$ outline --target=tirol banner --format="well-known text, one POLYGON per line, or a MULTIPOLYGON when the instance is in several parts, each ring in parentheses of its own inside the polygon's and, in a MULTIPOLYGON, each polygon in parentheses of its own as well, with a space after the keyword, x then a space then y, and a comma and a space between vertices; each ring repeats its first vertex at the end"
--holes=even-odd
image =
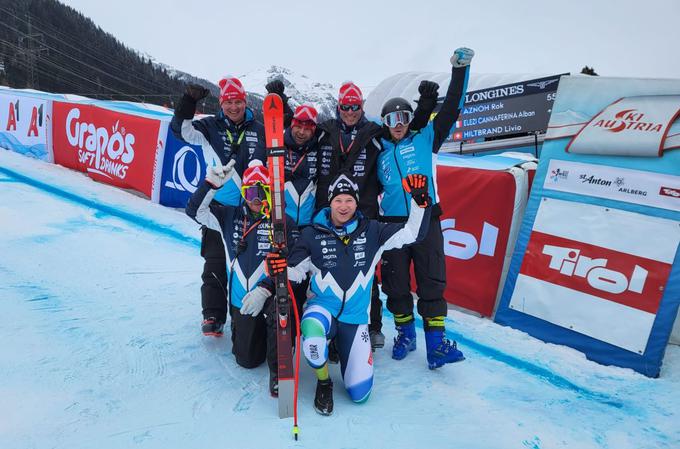
POLYGON ((192 194, 206 175, 206 164, 201 147, 196 145, 190 145, 176 138, 171 130, 167 132, 165 154, 163 163, 160 190, 160 204, 171 207, 185 207, 192 194))
MULTIPOLYGON (((471 158, 444 154, 440 154, 438 159, 437 174, 438 193, 443 212, 440 217, 446 266, 446 286, 444 297, 448 303, 476 312, 490 318, 494 312, 503 276, 509 262, 508 253, 514 244, 519 219, 525 207, 528 188, 528 175, 525 168, 536 164, 525 159, 495 155, 471 158), (491 203, 495 207, 479 207, 491 203)), ((412 286, 417 284, 412 272, 412 286)))
POLYGON ((53 106, 53 146, 55 163, 87 173, 92 179, 119 187, 133 189, 152 198, 157 152, 163 148, 158 138, 160 121, 153 119, 116 112, 94 106, 54 101, 53 106))
POLYGON ((438 175, 440 203, 444 212, 440 217, 446 258, 447 286, 444 295, 448 302, 477 312, 489 318, 493 312, 504 260, 513 211, 515 193, 515 181, 512 175, 504 171, 440 166, 438 168, 438 175), (494 207, 479 207, 484 204, 494 207))
POLYGON ((680 302, 680 127, 680 80, 648 80, 594 77, 563 77, 560 82, 540 160, 506 281, 495 318, 497 322, 520 329, 545 341, 574 347, 600 363, 628 367, 651 377, 659 376, 663 358, 680 302))
POLYGON ((0 147, 42 160, 52 162, 52 157, 50 150, 47 121, 49 117, 49 107, 51 102, 33 97, 19 94, 15 92, 0 92, 0 147))

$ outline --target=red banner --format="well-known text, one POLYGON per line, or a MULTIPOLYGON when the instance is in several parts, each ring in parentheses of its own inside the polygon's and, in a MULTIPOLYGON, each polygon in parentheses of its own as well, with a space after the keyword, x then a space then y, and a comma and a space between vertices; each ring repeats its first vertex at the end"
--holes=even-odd
POLYGON ((504 171, 438 166, 438 191, 443 212, 441 220, 446 258, 447 285, 444 295, 448 302, 490 317, 493 313, 504 261, 514 208, 516 184, 513 175, 504 171))
POLYGON ((55 163, 87 173, 92 179, 118 187, 134 189, 150 197, 152 193, 155 160, 158 147, 158 136, 160 121, 111 111, 94 106, 60 102, 53 103, 53 142, 55 163))

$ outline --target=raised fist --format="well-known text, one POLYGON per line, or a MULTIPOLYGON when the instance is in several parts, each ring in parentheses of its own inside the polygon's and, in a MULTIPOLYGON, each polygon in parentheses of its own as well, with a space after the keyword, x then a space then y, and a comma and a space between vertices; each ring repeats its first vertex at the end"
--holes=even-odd
POLYGON ((265 87, 268 93, 274 93, 282 97, 282 99, 284 94, 285 88, 284 83, 280 80, 278 78, 267 83, 265 87))
POLYGON ((420 82, 418 90, 422 98, 438 98, 438 93, 439 85, 435 82, 426 80, 420 82))
POLYGON ((460 47, 454 51, 454 53, 450 60, 452 66, 456 68, 465 67, 470 65, 471 61, 475 54, 474 50, 464 47, 460 47))
POLYGON ((185 93, 190 96, 193 100, 197 102, 208 96, 211 92, 206 88, 196 84, 190 84, 186 86, 185 93))

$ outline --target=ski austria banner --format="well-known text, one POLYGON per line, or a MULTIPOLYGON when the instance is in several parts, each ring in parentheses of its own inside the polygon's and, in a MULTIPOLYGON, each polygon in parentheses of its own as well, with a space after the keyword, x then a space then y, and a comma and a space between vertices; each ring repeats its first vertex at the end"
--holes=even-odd
POLYGON ((206 163, 203 156, 203 152, 200 146, 190 145, 176 138, 170 129, 166 135, 165 155, 163 161, 160 189, 160 205, 184 208, 192 194, 206 175, 206 163))
POLYGON ((31 96, 24 96, 18 92, 7 89, 0 92, 0 147, 48 162, 52 162, 52 155, 50 149, 47 122, 49 118, 49 110, 51 102, 31 96))
POLYGON ((133 189, 152 198, 158 151, 162 151, 162 141, 158 140, 160 124, 159 120, 127 114, 90 105, 54 101, 53 106, 53 140, 54 160, 57 164, 84 172, 97 181, 124 188, 133 189))
POLYGON ((495 319, 499 323, 517 328, 545 341, 574 347, 596 362, 631 368, 648 376, 658 376, 680 301, 680 125, 680 80, 649 80, 591 77, 564 77, 561 81, 529 200, 495 319))
POLYGON ((499 156, 461 157, 450 155, 440 155, 437 170, 438 191, 443 212, 440 216, 446 260, 447 285, 444 296, 448 302, 488 317, 493 315, 506 263, 506 255, 511 252, 516 235, 516 230, 526 203, 528 188, 528 176, 526 170, 517 166, 536 165, 525 160, 499 156), (515 223, 515 235, 510 231, 515 223), (480 207, 483 205, 493 205, 493 207, 480 207))

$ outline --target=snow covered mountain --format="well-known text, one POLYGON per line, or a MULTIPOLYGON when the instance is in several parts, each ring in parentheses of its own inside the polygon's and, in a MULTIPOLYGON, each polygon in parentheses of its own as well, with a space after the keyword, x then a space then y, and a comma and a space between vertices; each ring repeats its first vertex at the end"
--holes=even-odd
POLYGON ((311 79, 305 75, 296 73, 289 69, 273 65, 269 68, 256 70, 239 76, 239 78, 248 92, 263 98, 266 94, 265 84, 275 79, 282 80, 286 88, 285 92, 291 100, 289 105, 293 108, 301 104, 311 104, 319 111, 320 121, 334 116, 337 103, 337 87, 330 83, 322 83, 311 79))

